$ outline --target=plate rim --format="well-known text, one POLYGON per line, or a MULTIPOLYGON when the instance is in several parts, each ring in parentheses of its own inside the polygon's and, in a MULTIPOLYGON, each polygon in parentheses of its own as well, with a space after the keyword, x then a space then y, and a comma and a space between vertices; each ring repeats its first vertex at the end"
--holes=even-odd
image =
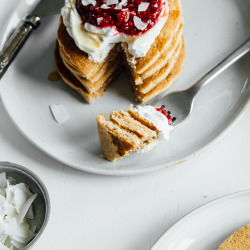
POLYGON ((160 247, 159 249, 157 248, 162 246, 161 245, 168 236, 170 234, 177 228, 187 221, 187 220, 205 210, 209 207, 224 201, 227 200, 234 199, 232 198, 248 195, 250 196, 250 189, 246 189, 244 190, 243 190, 228 194, 218 197, 212 200, 207 203, 200 206, 199 206, 183 216, 174 223, 156 240, 154 244, 150 249, 151 250, 160 250, 160 247))

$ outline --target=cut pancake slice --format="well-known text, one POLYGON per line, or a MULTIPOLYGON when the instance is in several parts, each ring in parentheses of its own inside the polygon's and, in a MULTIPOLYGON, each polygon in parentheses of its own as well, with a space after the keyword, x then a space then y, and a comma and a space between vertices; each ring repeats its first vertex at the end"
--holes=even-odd
POLYGON ((134 134, 120 127, 120 126, 113 122, 106 119, 103 114, 101 114, 97 116, 97 127, 101 145, 103 150, 104 156, 107 160, 111 161, 115 161, 116 159, 121 158, 125 156, 131 152, 131 151, 138 150, 139 146, 141 142, 139 138, 134 134))
POLYGON ((130 154, 133 151, 150 150, 157 142, 158 134, 155 130, 150 128, 154 126, 148 122, 148 126, 140 121, 136 116, 134 117, 127 112, 123 110, 119 111, 115 111, 111 112, 110 116, 110 120, 106 119, 103 114, 98 115, 96 119, 97 121, 97 125, 100 141, 105 158, 110 161, 114 161, 125 156, 130 154))
POLYGON ((127 112, 123 110, 110 112, 110 120, 106 119, 102 113, 96 117, 99 137, 103 152, 106 159, 110 161, 114 161, 125 156, 130 154, 133 151, 141 152, 143 153, 152 149, 158 143, 158 139, 164 139, 168 140, 170 132, 173 128, 172 123, 172 118, 163 107, 159 108, 156 108, 150 105, 130 105, 129 109, 127 112))

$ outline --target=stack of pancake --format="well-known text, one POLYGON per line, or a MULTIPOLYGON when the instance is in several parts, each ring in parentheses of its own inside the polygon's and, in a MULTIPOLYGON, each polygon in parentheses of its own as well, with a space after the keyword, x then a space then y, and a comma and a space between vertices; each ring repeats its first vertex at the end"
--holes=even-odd
POLYGON ((182 70, 184 64, 185 58, 184 39, 182 33, 182 12, 181 5, 179 0, 168 0, 169 6, 169 16, 161 32, 147 53, 145 57, 135 59, 133 63, 133 58, 128 52, 126 44, 123 45, 126 57, 126 64, 130 77, 130 82, 133 87, 136 98, 139 102, 144 103, 150 100, 170 87, 178 77, 182 70))
POLYGON ((178 77, 182 70, 184 64, 185 58, 184 40, 182 34, 182 12, 180 0, 168 0, 169 6, 169 16, 163 28, 158 36, 145 56, 140 58, 134 58, 129 54, 126 44, 116 44, 102 63, 96 63, 88 59, 88 55, 77 47, 74 41, 68 33, 61 19, 59 25, 57 36, 57 45, 55 53, 55 59, 58 71, 61 76, 66 83, 81 94, 87 102, 93 102, 96 97, 102 96, 109 83, 115 79, 124 64, 128 70, 132 87, 137 101, 144 103, 150 100, 170 87, 178 77), (124 55, 124 61, 120 60, 121 54, 124 55))
POLYGON ((57 43, 55 53, 55 60, 58 71, 64 81, 71 87, 80 93, 84 98, 87 102, 92 103, 94 99, 103 95, 104 91, 108 86, 111 81, 113 81, 120 71, 121 67, 121 60, 117 60, 119 59, 121 53, 119 44, 115 45, 106 58, 103 63, 96 63, 88 59, 88 55, 83 51, 78 48, 75 44, 74 40, 69 35, 63 22, 61 17, 57 33, 57 43))
POLYGON ((156 142, 157 137, 158 139, 159 132, 155 126, 151 123, 140 116, 137 112, 133 111, 130 106, 128 112, 124 111, 125 110, 111 112, 109 121, 103 114, 98 115, 96 119, 99 137, 103 152, 106 159, 112 162, 129 154, 133 151, 148 150, 152 149, 156 142))

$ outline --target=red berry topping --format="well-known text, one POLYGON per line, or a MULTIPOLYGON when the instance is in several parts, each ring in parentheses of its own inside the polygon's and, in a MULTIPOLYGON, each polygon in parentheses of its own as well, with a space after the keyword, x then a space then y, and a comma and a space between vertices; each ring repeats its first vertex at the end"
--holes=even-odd
POLYGON ((87 22, 100 28, 109 27, 115 27, 117 30, 119 32, 134 36, 137 35, 141 35, 154 26, 159 19, 162 9, 165 5, 165 1, 161 0, 116 0, 112 1, 106 0, 96 0, 95 6, 91 4, 87 5, 83 5, 84 0, 76 0, 76 8, 84 25, 87 22))
POLYGON ((167 117, 169 125, 173 124, 172 123, 172 116, 171 116, 169 111, 167 111, 162 107, 158 108, 155 108, 156 110, 160 112, 167 117))

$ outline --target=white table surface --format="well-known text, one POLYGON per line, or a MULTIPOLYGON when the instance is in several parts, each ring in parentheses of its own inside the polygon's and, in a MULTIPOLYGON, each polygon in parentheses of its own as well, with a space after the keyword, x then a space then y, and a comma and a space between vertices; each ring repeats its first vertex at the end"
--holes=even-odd
POLYGON ((250 125, 250 113, 249 108, 234 127, 221 139, 206 151, 183 163, 146 175, 123 177, 115 177, 95 175, 79 171, 66 166, 54 160, 37 149, 26 139, 20 133, 14 126, 5 111, 0 100, 0 161, 8 161, 22 165, 34 171, 43 181, 47 187, 51 201, 51 212, 49 222, 43 234, 33 249, 38 250, 50 249, 57 250, 83 249, 96 250, 136 250, 149 249, 154 243, 173 223, 192 210, 218 197, 242 190, 250 189, 250 135, 249 131, 250 125))
POLYGON ((250 188, 250 108, 239 121, 225 136, 204 152, 183 163, 152 173, 145 175, 122 177, 116 177, 95 175, 79 171, 68 167, 56 161, 40 151, 24 138, 14 126, 5 111, 0 98, 0 161, 8 161, 22 165, 32 170, 41 178, 48 189, 51 202, 51 212, 49 222, 43 234, 33 248, 35 250, 116 250, 142 250, 149 249, 160 236, 176 221, 194 209, 216 198, 232 193, 250 188))

